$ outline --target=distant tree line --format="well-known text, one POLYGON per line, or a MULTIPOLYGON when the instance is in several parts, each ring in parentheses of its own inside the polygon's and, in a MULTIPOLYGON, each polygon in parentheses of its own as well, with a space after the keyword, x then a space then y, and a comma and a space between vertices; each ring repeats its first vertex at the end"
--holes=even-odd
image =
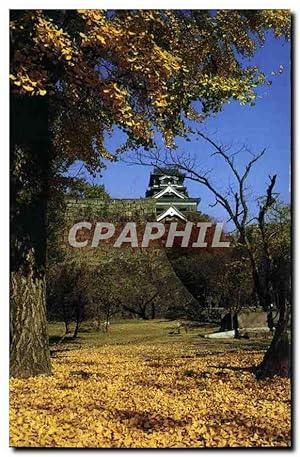
MULTIPOLYGON (((212 317, 214 308, 226 308, 234 313, 243 307, 251 307, 260 305, 254 285, 251 264, 244 245, 240 241, 240 237, 235 232, 231 236, 231 248, 215 251, 204 250, 196 252, 190 250, 182 255, 178 252, 169 252, 168 257, 177 275, 186 287, 196 299, 189 307, 173 310, 172 316, 183 315, 187 318, 197 320, 205 320, 209 315, 207 311, 211 310, 212 317)), ((272 284, 270 299, 274 309, 278 309, 281 290, 284 284, 286 302, 291 303, 290 256, 291 242, 290 238, 291 224, 290 205, 275 202, 270 210, 265 226, 265 234, 268 241, 270 256, 272 260, 272 267, 270 271, 270 280, 272 284)), ((264 248, 259 229, 258 224, 252 224, 247 227, 247 235, 255 249, 255 257, 260 277, 264 278, 266 274, 264 248)))

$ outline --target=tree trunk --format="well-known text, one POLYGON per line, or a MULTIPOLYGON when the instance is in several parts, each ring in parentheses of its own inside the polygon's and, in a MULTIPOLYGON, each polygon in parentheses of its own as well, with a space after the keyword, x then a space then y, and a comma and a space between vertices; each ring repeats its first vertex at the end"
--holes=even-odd
POLYGON ((101 319, 100 312, 96 317, 96 331, 99 332, 100 332, 101 326, 101 319))
POLYGON ((76 300, 73 304, 75 311, 75 319, 76 323, 73 335, 73 338, 75 338, 79 335, 78 334, 80 328, 80 325, 83 320, 84 314, 84 302, 82 298, 82 292, 81 294, 78 290, 76 300))
POLYGON ((70 325, 69 318, 66 305, 64 302, 64 298, 62 297, 60 298, 63 302, 62 309, 63 307, 63 316, 65 327, 65 334, 69 334, 70 332, 69 323, 70 325))
POLYGON ((139 307, 140 309, 138 313, 140 317, 144 320, 148 320, 148 317, 146 313, 146 306, 139 305, 141 306, 139 307))
POLYGON ((31 274, 25 275, 19 272, 12 272, 11 277, 11 320, 10 324, 11 338, 10 367, 10 372, 13 377, 27 377, 39 374, 49 374, 51 370, 50 367, 50 356, 48 346, 48 337, 47 324, 45 310, 44 279, 36 278, 31 274))
POLYGON ((75 327, 73 335, 73 338, 77 338, 79 332, 80 326, 80 324, 81 322, 79 318, 77 318, 75 327))
POLYGON ((270 290, 270 286, 269 281, 263 282, 257 268, 256 262, 252 253, 251 248, 247 247, 249 257, 251 265, 253 282, 255 291, 257 295, 260 305, 264 311, 269 311, 271 302, 272 302, 270 290))
POLYGON ((11 120, 11 150, 10 154, 11 164, 11 189, 10 193, 11 211, 11 293, 10 316, 10 374, 15 377, 26 377, 41 374, 47 374, 51 373, 46 315, 45 294, 46 233, 46 203, 48 195, 48 186, 50 139, 48 127, 48 101, 39 97, 12 97, 10 106, 11 120))
POLYGON ((106 314, 105 329, 105 333, 108 333, 109 329, 109 323, 110 313, 110 309, 108 309, 106 314))
POLYGON ((290 345, 287 331, 289 315, 289 309, 285 297, 280 297, 280 310, 279 319, 277 324, 272 342, 264 357, 262 364, 259 367, 257 371, 257 376, 259 379, 264 378, 271 377, 276 375, 284 377, 288 377, 290 374, 290 345))
POLYGON ((64 324, 65 322, 65 332, 66 334, 70 334, 69 322, 65 320, 64 324))
POLYGON ((152 303, 151 308, 151 319, 155 319, 156 311, 155 307, 155 303, 152 303))

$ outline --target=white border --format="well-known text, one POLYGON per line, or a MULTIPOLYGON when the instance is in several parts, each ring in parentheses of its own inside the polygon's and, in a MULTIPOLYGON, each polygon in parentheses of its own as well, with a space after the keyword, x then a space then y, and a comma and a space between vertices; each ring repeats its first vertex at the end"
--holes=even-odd
POLYGON ((25 2, 21 0, 13 0, 9 1, 1 1, 1 9, 40 9, 44 8, 51 9, 69 9, 82 8, 87 9, 91 8, 98 9, 160 9, 187 9, 191 8, 196 9, 232 9, 236 8, 241 9, 289 9, 296 11, 298 2, 295 0, 261 0, 238 0, 240 1, 212 0, 207 2, 192 0, 188 0, 184 2, 177 0, 154 0, 150 1, 136 0, 135 1, 129 0, 124 4, 124 0, 89 0, 85 2, 81 0, 73 0, 66 2, 57 1, 33 0, 25 2))

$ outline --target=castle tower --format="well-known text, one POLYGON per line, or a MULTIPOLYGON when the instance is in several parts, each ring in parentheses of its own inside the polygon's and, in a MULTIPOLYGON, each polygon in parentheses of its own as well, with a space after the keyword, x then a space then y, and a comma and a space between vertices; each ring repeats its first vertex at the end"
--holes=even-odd
POLYGON ((172 166, 174 167, 160 168, 155 167, 150 176, 149 188, 146 192, 146 197, 153 197, 156 201, 156 217, 158 222, 168 222, 174 220, 187 221, 188 212, 197 211, 197 206, 200 201, 200 198, 190 198, 188 194, 187 189, 184 184, 185 175, 178 170, 178 167, 172 166))

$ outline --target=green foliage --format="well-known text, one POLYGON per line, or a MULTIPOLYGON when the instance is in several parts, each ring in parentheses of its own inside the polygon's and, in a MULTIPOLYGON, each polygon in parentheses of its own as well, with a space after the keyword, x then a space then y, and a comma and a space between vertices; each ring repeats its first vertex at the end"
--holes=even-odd
POLYGON ((67 255, 61 263, 52 262, 48 269, 47 302, 48 314, 51 319, 63 319, 68 324, 80 317, 80 321, 88 319, 93 319, 97 328, 101 328, 101 322, 110 320, 114 316, 125 317, 139 317, 145 319, 150 319, 158 316, 163 317, 168 307, 177 300, 177 295, 179 286, 170 274, 171 270, 167 261, 155 251, 133 251, 129 248, 115 252, 103 252, 94 264, 90 263, 86 260, 80 263, 76 260, 69 261, 67 255))
MULTIPOLYGON (((204 319, 203 310, 209 306, 226 307, 235 311, 239 310, 241 306, 250 306, 256 304, 251 265, 245 247, 238 242, 238 238, 232 238, 232 245, 234 249, 212 252, 205 251, 192 255, 178 256, 170 255, 170 261, 176 273, 183 283, 198 301, 198 307, 192 302, 188 308, 181 307, 181 315, 194 319, 204 319)), ((277 202, 271 209, 267 216, 266 232, 269 245, 271 262, 271 280, 273 285, 272 298, 273 303, 277 305, 277 293, 283 288, 287 290, 287 296, 291 293, 290 277, 291 261, 291 231, 290 206, 277 202)), ((260 277, 263 278, 265 274, 265 259, 260 231, 255 223, 247 227, 247 234, 249 241, 253 247, 260 277)))
MULTIPOLYGON (((276 303, 278 299, 278 294, 284 290, 287 298, 291 303, 291 210, 290 206, 280 202, 275 202, 271 208, 267 216, 266 231, 266 238, 269 246, 271 270, 270 272, 273 290, 274 303, 276 303)), ((259 258, 261 254, 262 248, 262 242, 260 238, 258 238, 256 243, 257 249, 256 254, 259 258)), ((260 274, 264 275, 264 263, 261 259, 260 264, 260 274)))
POLYGON ((68 186, 66 190, 66 196, 75 198, 80 199, 97 198, 107 202, 110 198, 108 194, 105 189, 104 185, 91 184, 84 179, 74 179, 68 186))
POLYGON ((65 262, 57 264, 50 269, 47 276, 47 294, 48 316, 52 318, 60 319, 64 321, 67 333, 70 324, 72 321, 76 322, 78 332, 80 325, 90 314, 90 306, 92 290, 90 288, 90 268, 86 265, 80 265, 74 262, 65 262))
POLYGON ((228 250, 224 249, 217 252, 209 250, 183 256, 174 256, 170 258, 171 263, 176 273, 182 282, 196 299, 198 303, 192 302, 187 308, 183 309, 183 316, 197 320, 206 320, 208 315, 205 310, 212 307, 225 308, 236 310, 243 306, 247 306, 251 304, 253 291, 252 284, 251 271, 248 260, 242 251, 237 248, 228 250))

